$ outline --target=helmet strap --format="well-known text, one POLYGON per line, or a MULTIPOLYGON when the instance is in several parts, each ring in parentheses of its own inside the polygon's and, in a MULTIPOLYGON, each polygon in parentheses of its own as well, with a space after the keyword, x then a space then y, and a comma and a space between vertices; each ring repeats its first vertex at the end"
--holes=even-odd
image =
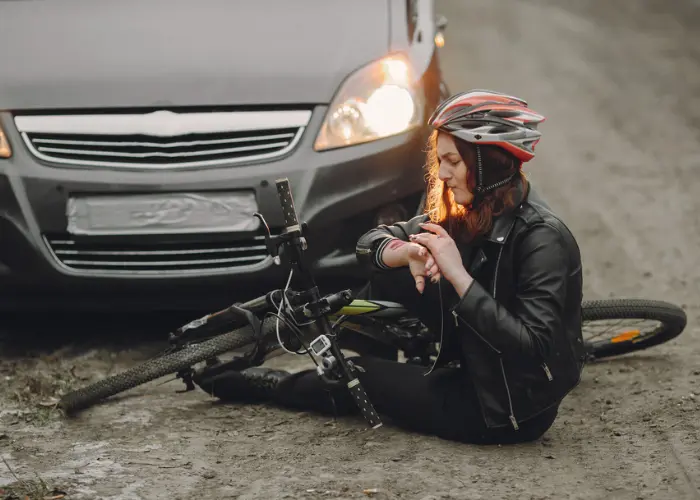
POLYGON ((470 209, 475 209, 481 202, 484 196, 483 175, 483 166, 481 150, 479 145, 476 146, 477 164, 477 181, 476 186, 475 193, 473 193, 473 199, 470 206, 470 209))
POLYGON ((483 183, 483 165, 481 151, 480 147, 477 144, 476 148, 477 160, 477 183, 469 209, 474 210, 483 200, 486 193, 503 186, 509 183, 516 176, 517 171, 511 175, 504 179, 495 183, 485 187, 483 183))

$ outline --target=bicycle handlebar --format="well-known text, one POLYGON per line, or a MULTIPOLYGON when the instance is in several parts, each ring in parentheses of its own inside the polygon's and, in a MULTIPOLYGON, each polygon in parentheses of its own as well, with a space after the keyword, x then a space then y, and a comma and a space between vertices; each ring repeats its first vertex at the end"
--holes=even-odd
MULTIPOLYGON (((201 338, 204 338, 207 333, 218 333, 223 328, 238 328, 244 324, 239 322, 240 315, 235 313, 235 308, 231 306, 224 309, 206 315, 190 322, 178 328, 170 334, 170 342, 177 344, 181 344, 201 338), (189 330, 194 330, 186 334, 189 330)), ((253 299, 240 305, 236 308, 242 308, 250 311, 255 314, 261 314, 273 309, 272 308, 271 300, 278 302, 281 300, 281 293, 279 298, 272 297, 277 291, 253 299)))

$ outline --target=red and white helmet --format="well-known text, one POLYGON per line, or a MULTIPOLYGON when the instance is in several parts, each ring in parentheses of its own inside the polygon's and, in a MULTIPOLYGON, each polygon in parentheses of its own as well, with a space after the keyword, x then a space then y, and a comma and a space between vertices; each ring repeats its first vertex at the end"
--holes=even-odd
POLYGON ((541 133, 537 129, 537 125, 545 120, 545 117, 527 108, 527 102, 519 98, 492 91, 476 89, 454 95, 439 105, 429 120, 429 124, 436 129, 442 130, 460 139, 479 145, 494 145, 504 149, 524 163, 535 157, 534 148, 541 138, 541 133))

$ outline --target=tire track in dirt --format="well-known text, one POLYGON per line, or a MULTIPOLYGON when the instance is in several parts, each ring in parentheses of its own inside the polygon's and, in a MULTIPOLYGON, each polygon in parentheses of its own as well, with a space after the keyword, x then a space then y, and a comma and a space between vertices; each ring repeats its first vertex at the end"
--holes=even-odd
POLYGON ((699 483, 697 479, 698 469, 691 464, 693 454, 690 447, 684 444, 675 436, 669 436, 670 452, 676 464, 686 481, 688 488, 688 494, 692 496, 695 500, 700 500, 700 490, 699 483))

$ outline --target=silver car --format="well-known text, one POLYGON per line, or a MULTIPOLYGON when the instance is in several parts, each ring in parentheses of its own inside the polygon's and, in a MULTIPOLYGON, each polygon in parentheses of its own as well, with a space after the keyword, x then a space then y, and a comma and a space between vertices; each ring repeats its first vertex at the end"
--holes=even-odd
POLYGON ((360 279, 354 253, 356 238, 371 226, 414 215, 424 190, 426 120, 444 93, 436 46, 442 39, 432 0, 284 1, 235 2, 228 0, 0 1, 0 303, 5 310, 25 307, 171 309, 222 305, 284 284, 285 272, 268 257, 255 211, 263 214, 275 233, 283 222, 274 181, 288 176, 300 217, 308 223, 311 254, 321 284, 345 285, 360 279))

